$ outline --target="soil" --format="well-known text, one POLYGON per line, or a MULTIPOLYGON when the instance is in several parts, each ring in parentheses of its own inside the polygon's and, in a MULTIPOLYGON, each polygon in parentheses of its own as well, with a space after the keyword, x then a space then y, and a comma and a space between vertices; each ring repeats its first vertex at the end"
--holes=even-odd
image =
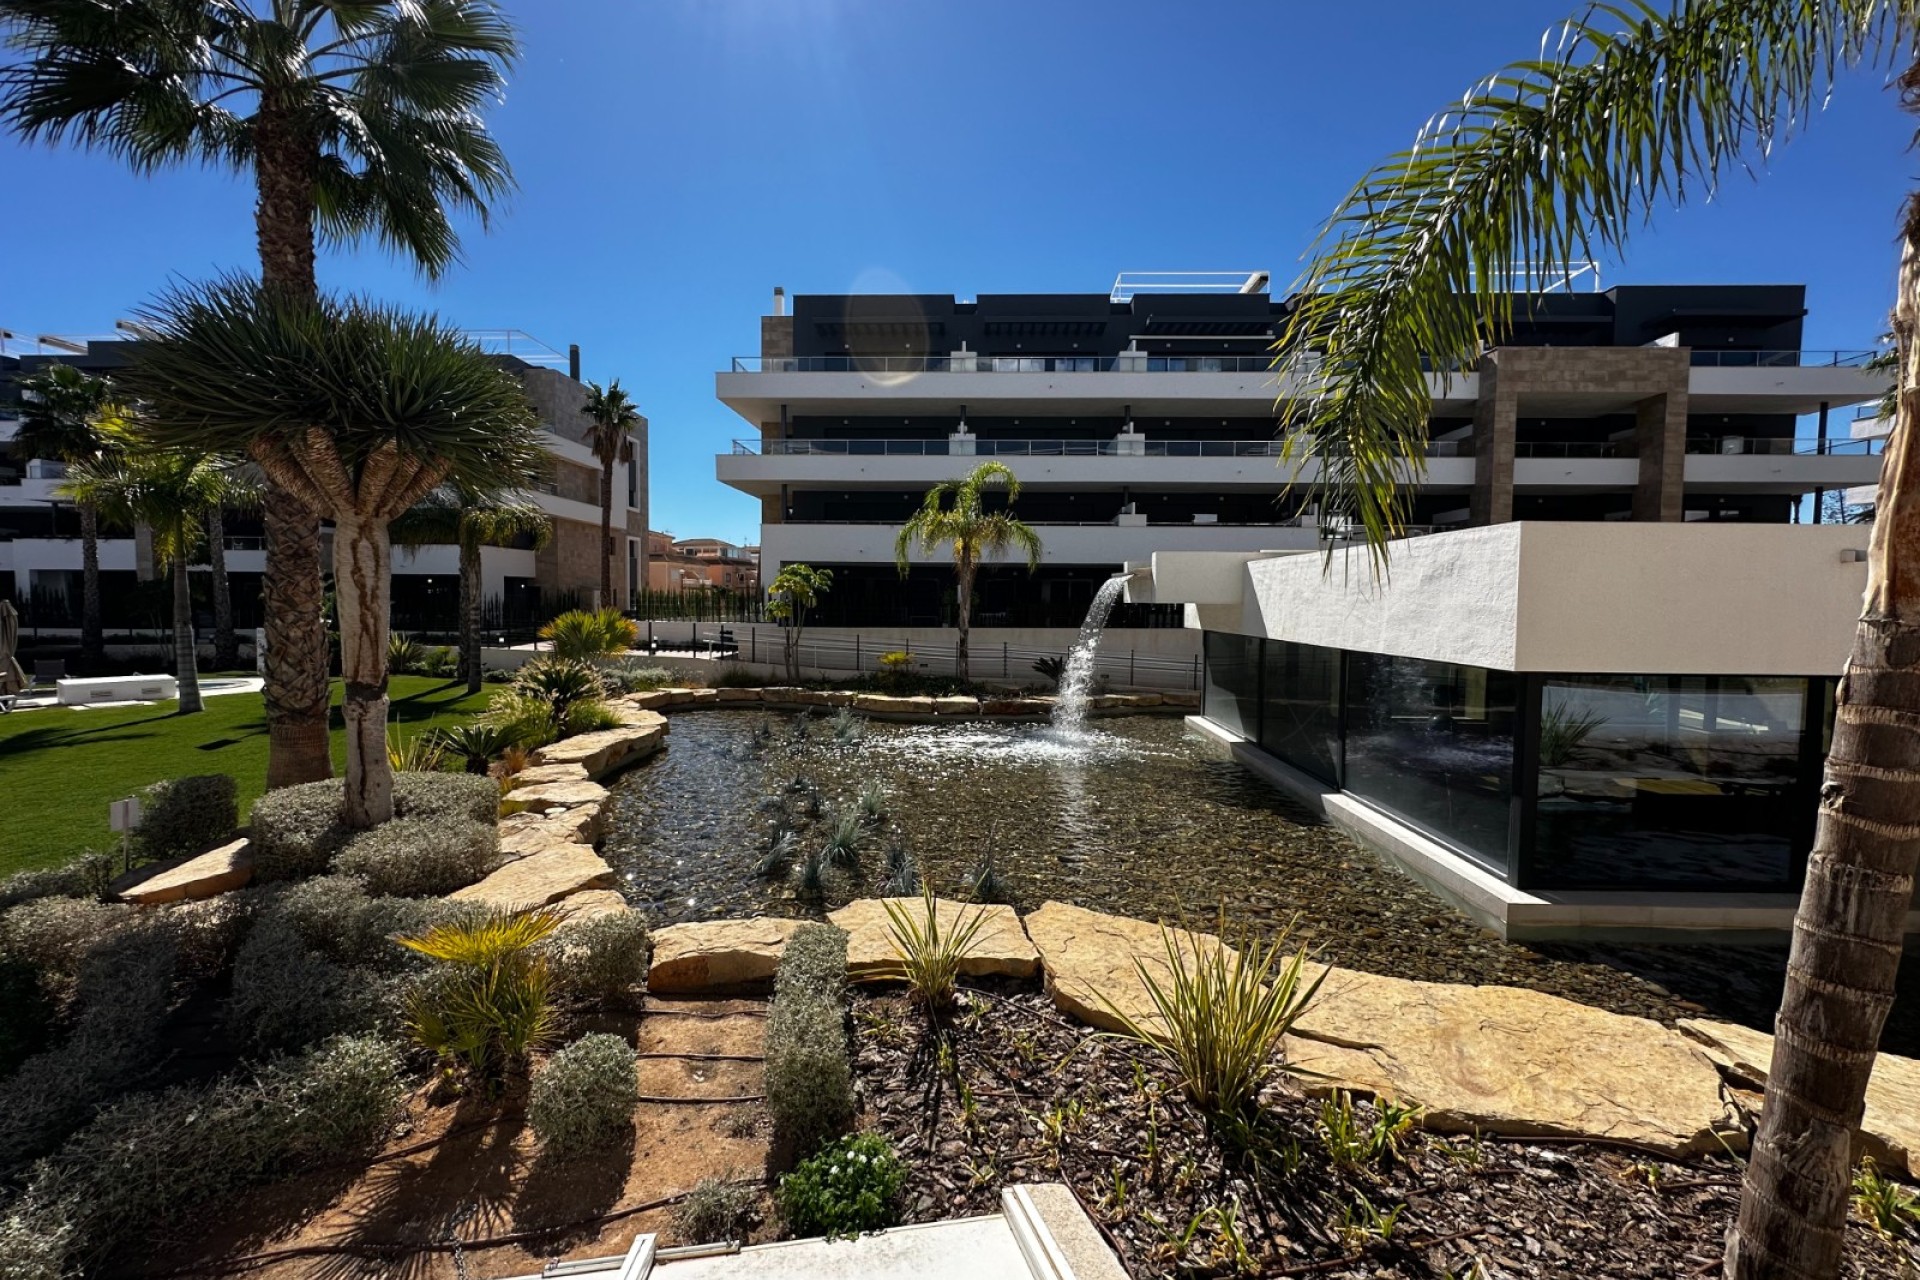
POLYGON ((698 1103, 699 1098, 757 1098, 763 1087, 764 1001, 650 1001, 639 1014, 599 1014, 569 1029, 569 1036, 607 1030, 626 1037, 645 1056, 638 1065, 641 1095, 687 1101, 641 1101, 630 1139, 608 1151, 557 1162, 542 1158, 524 1118, 524 1088, 490 1103, 476 1098, 437 1103, 425 1089, 415 1096, 381 1156, 355 1166, 309 1173, 221 1203, 151 1243, 146 1257, 128 1259, 119 1274, 139 1277, 243 1275, 279 1280, 361 1277, 445 1280, 537 1274, 549 1259, 620 1255, 640 1232, 658 1232, 664 1244, 697 1242, 676 1239, 670 1202, 707 1177, 765 1181, 768 1128, 758 1101, 698 1103), (534 1232, 532 1240, 483 1248, 475 1241, 534 1232), (266 1256, 289 1250, 316 1252, 276 1259, 266 1256))
MULTIPOLYGON (((1032 983, 970 990, 939 1038, 900 994, 864 993, 855 996, 856 1067, 870 1123, 888 1134, 912 1169, 904 1201, 909 1222, 995 1212, 1002 1187, 1027 1181, 1065 1181, 1100 1226, 1132 1275, 1380 1277, 1579 1278, 1717 1275, 1726 1231, 1736 1211, 1741 1166, 1731 1155, 1679 1162, 1621 1146, 1404 1135, 1397 1154, 1353 1168, 1337 1168, 1318 1130, 1324 1105, 1281 1076, 1261 1099, 1259 1130, 1250 1143, 1225 1142, 1184 1098, 1161 1058, 1138 1046, 1066 1020, 1032 983), (1397 1210, 1388 1234, 1364 1227, 1397 1210)), ((1849 1225, 1844 1277, 1907 1278, 1920 1263, 1920 1235, 1887 1240, 1859 1221, 1849 1225)), ((1362 1122, 1379 1116, 1370 1103, 1358 1102, 1362 1122)))

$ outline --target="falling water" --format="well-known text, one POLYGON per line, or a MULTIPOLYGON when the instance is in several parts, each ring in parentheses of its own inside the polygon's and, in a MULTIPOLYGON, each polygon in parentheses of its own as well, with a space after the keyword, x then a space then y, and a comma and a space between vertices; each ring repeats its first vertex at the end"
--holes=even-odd
POLYGON ((1093 681, 1097 650, 1105 625, 1127 582, 1125 575, 1118 575, 1105 582, 1096 593, 1068 659, 1060 681, 1058 695, 1051 719, 1054 728, 1066 734, 1077 735, 1085 731, 1088 693, 1093 681))

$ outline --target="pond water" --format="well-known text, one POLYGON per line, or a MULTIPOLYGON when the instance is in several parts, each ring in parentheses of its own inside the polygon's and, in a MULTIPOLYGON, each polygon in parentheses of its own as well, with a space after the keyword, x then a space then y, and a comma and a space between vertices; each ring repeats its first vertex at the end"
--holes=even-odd
POLYGON ((630 900, 662 923, 759 914, 811 916, 886 886, 889 848, 910 859, 942 895, 964 896, 971 878, 989 855, 1004 898, 1025 911, 1053 898, 1108 912, 1212 927, 1223 910, 1231 932, 1244 927, 1267 933, 1290 924, 1333 963, 1405 977, 1532 987, 1622 1012, 1671 1020, 1702 1011, 1765 1026, 1776 1004, 1785 951, 1769 947, 1515 945, 1486 933, 1451 906, 1234 764, 1213 758, 1177 717, 1100 719, 1081 737, 1040 725, 914 725, 747 710, 674 713, 667 748, 614 785, 604 851, 630 900), (868 787, 880 791, 881 820, 857 824, 853 865, 824 871, 818 899, 796 891, 794 869, 827 845, 838 814, 855 814, 868 787))

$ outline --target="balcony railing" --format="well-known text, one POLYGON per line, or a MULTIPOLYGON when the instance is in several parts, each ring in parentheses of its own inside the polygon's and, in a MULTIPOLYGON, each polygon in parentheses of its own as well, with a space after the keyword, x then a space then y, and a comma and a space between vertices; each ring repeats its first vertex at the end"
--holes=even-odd
MULTIPOLYGON (((790 456, 1123 457, 1196 458, 1281 457, 1284 446, 1281 440, 1081 439, 975 439, 957 442, 946 438, 888 439, 734 439, 731 452, 736 455, 790 456)), ((1426 457, 1471 456, 1471 441, 1438 441, 1427 444, 1426 457)))
MULTIPOLYGON (((731 361, 732 373, 856 373, 880 376, 934 373, 1200 373, 1275 374, 1273 355, 1165 355, 1125 354, 1114 356, 873 355, 735 356, 731 361)), ((1728 368, 1865 368, 1878 353, 1872 349, 1747 350, 1689 349, 1690 364, 1695 367, 1728 368)), ((1312 372, 1320 359, 1313 353, 1289 361, 1298 367, 1287 372, 1312 372)), ((1451 371, 1461 371, 1457 365, 1446 366, 1451 371)))
POLYGON ((1720 436, 1716 437, 1687 437, 1686 452, 1691 454, 1795 456, 1829 455, 1850 456, 1879 456, 1884 450, 1885 438, 1861 438, 1841 437, 1831 438, 1824 443, 1810 439, 1775 437, 1720 436))

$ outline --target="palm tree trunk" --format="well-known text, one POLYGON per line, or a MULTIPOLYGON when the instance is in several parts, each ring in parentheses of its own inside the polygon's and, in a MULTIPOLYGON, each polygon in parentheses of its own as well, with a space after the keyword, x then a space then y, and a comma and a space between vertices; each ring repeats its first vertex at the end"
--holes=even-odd
POLYGON ((183 548, 172 557, 173 616, 172 623, 178 693, 178 714, 190 714, 202 711, 203 705, 197 678, 197 656, 192 624, 191 600, 187 558, 183 548))
POLYGON ((460 611, 458 663, 456 678, 465 680, 468 694, 479 693, 482 682, 482 667, 480 649, 482 573, 482 552, 480 546, 462 540, 459 552, 460 611))
POLYGON ((1907 205, 1894 325, 1899 361, 1899 388, 1894 427, 1885 450, 1863 611, 1838 691, 1833 736, 1822 787, 1818 826, 1796 921, 1762 1115, 1744 1182, 1739 1217, 1727 1244, 1726 1275, 1734 1280, 1837 1276, 1849 1203, 1851 1142, 1860 1119, 1884 1021, 1893 1000, 1906 917, 1914 902, 1916 857, 1920 852, 1920 441, 1916 441, 1920 386, 1920 196, 1907 205))
POLYGON ((341 633, 344 690, 342 706, 346 740, 346 783, 343 819, 348 827, 367 828, 389 820, 393 814, 393 776, 387 752, 388 676, 386 666, 390 611, 391 549, 387 526, 381 521, 335 518, 334 565, 341 633))
POLYGON ((206 517, 215 633, 213 664, 216 670, 229 671, 238 667, 237 644, 234 628, 230 586, 225 557, 223 507, 217 503, 208 509, 206 517))
POLYGON ((104 647, 98 547, 98 510, 93 503, 78 503, 83 559, 81 659, 90 671, 104 661, 104 647))
POLYGON ((613 541, 611 525, 614 461, 607 460, 602 463, 601 490, 601 596, 599 607, 603 609, 616 608, 617 604, 612 591, 613 541))
MULTIPOLYGON (((262 593, 266 647, 264 690, 269 726, 268 787, 275 788, 330 777, 328 648, 322 605, 324 594, 319 518, 282 486, 269 482, 263 505, 266 546, 262 593)), ((316 147, 310 139, 287 125, 287 108, 263 98, 256 126, 256 232, 263 284, 300 300, 317 298, 314 239, 316 147)))
POLYGON ((970 607, 975 565, 970 555, 963 555, 956 566, 957 581, 958 633, 955 656, 955 666, 956 678, 963 683, 969 680, 969 651, 970 607))

